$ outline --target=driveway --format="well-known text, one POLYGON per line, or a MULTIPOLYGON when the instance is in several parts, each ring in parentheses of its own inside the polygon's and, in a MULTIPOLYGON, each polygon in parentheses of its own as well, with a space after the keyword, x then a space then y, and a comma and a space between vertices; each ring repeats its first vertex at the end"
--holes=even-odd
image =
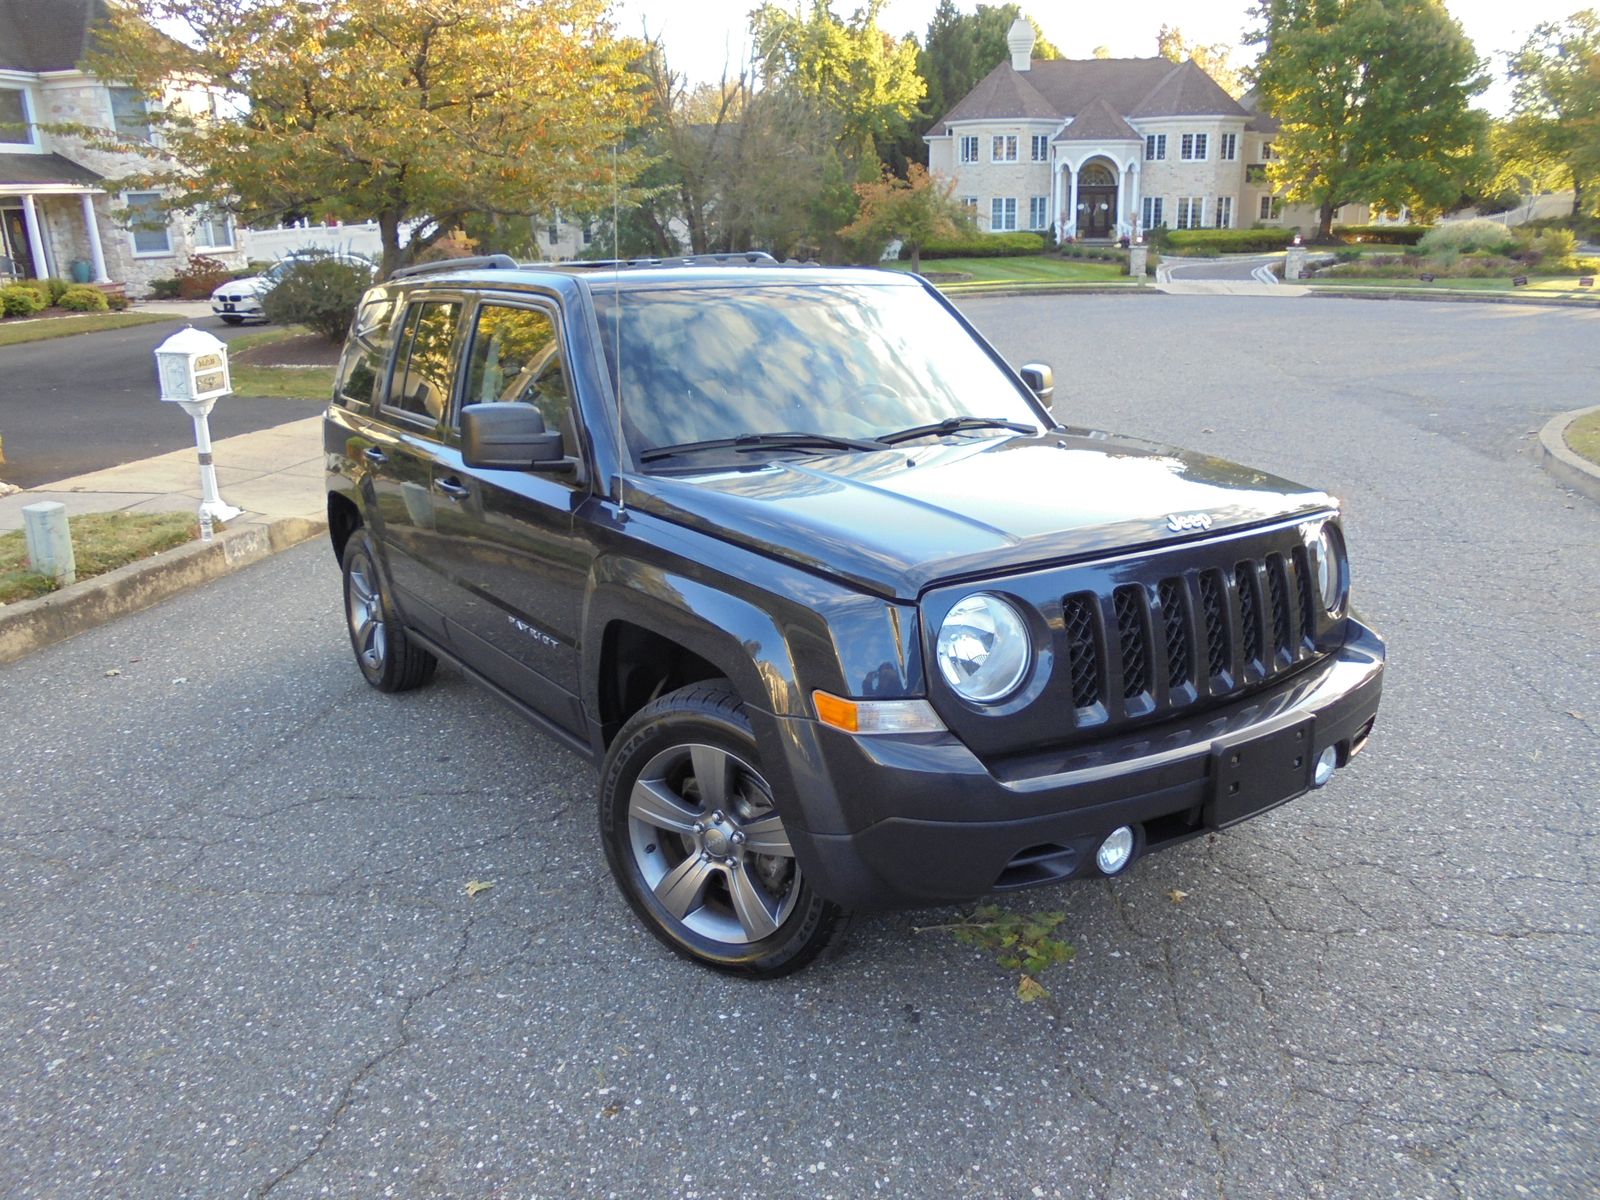
POLYGON ((1008 897, 1017 907, 1064 910, 1077 958, 1045 974, 1051 1002, 1020 1005, 1012 975, 935 929, 949 910, 863 919, 848 954, 786 981, 741 983, 680 963, 637 925, 610 883, 595 840, 592 772, 449 670, 427 690, 393 699, 367 689, 349 659, 332 556, 312 544, 0 670, 0 719, 12 733, 0 812, 0 1194, 68 1196, 738 1197, 1592 1197, 1600 1188, 1600 1006, 1596 908, 1600 815, 1600 508, 1560 489, 1533 464, 1533 433, 1547 416, 1593 397, 1600 314, 1503 306, 1146 296, 983 299, 965 305, 1010 358, 1054 361, 1059 416, 1187 443, 1326 485, 1345 499, 1358 605, 1393 639, 1386 700, 1371 747, 1328 788, 1229 832, 1149 858, 1119 880, 1008 897))
POLYGON ((1187 259, 1174 256, 1164 257, 1158 271, 1168 279, 1178 282, 1223 281, 1227 282, 1273 284, 1279 282, 1270 272, 1271 266, 1282 261, 1283 254, 1233 255, 1215 258, 1187 259))
MULTIPOLYGON (((178 407, 159 402, 152 350, 189 321, 181 320, 0 347, 0 437, 4 438, 6 461, 0 468, 0 479, 27 488, 194 445, 193 425, 178 407)), ((214 408, 210 421, 213 438, 254 431, 312 415, 318 406, 301 400, 224 398, 214 408)), ((261 327, 226 327, 213 317, 199 317, 191 323, 227 341, 261 327)))

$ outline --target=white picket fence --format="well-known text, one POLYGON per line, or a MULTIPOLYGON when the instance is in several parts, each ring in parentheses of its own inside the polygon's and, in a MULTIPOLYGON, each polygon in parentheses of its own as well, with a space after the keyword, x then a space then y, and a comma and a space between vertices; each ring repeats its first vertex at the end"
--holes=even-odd
POLYGON ((368 223, 332 225, 310 224, 266 230, 245 230, 243 248, 250 260, 274 261, 296 251, 308 248, 349 251, 378 259, 382 252, 381 236, 376 222, 368 223))

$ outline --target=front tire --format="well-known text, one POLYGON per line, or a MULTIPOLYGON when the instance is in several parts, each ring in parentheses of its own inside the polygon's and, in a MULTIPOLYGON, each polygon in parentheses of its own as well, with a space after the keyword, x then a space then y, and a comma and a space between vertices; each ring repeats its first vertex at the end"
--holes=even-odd
POLYGON ((764 775, 751 727, 738 697, 722 685, 696 684, 657 699, 638 712, 618 734, 604 766, 599 797, 601 834, 609 865, 629 903, 658 938, 684 957, 726 972, 753 977, 775 977, 806 966, 845 930, 846 917, 837 906, 817 896, 801 871, 764 775))
POLYGON ((438 664, 433 654, 411 643, 386 593, 371 537, 366 528, 358 528, 349 538, 342 557, 345 607, 350 638, 357 664, 369 684, 383 692, 401 692, 420 687, 432 678, 438 664))

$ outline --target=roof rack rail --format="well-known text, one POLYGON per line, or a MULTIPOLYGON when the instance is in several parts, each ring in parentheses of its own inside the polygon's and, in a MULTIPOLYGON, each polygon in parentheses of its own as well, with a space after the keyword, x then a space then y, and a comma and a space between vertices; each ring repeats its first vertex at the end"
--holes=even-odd
POLYGON ((643 267, 693 265, 778 265, 775 257, 766 251, 754 251, 692 254, 689 255, 602 260, 575 260, 552 264, 563 267, 593 269, 613 269, 625 267, 643 267))
POLYGON ((398 269, 391 273, 389 281, 436 272, 475 269, 516 269, 521 265, 505 253, 492 255, 441 260, 398 269))

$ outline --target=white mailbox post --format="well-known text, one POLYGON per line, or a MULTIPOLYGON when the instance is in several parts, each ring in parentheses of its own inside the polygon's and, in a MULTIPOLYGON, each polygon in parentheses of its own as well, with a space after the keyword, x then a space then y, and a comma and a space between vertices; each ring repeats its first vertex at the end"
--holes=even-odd
POLYGON ((226 345, 213 335, 189 326, 170 337, 154 350, 162 401, 180 404, 193 420, 199 457, 202 499, 198 512, 202 538, 208 540, 215 524, 224 523, 240 515, 243 510, 225 503, 218 492, 207 418, 218 397, 232 392, 226 345))

